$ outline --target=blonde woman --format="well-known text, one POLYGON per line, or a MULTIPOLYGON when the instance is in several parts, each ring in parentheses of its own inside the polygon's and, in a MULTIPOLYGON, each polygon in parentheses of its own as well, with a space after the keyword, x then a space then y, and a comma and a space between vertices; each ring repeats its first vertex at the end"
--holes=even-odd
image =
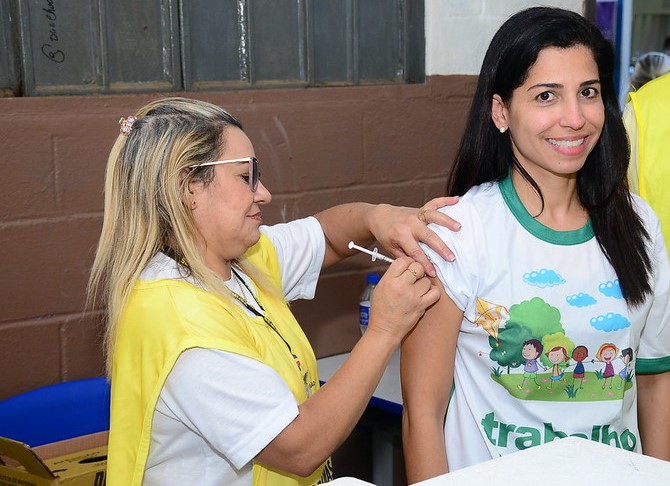
MULTIPOLYGON (((107 313, 107 357, 112 386, 111 422, 107 484, 114 485, 316 484, 332 478, 329 456, 349 434, 365 408, 395 348, 439 294, 424 274, 435 274, 417 241, 434 242, 437 237, 424 226, 427 221, 451 224, 451 220, 432 210, 452 200, 437 198, 420 210, 359 203, 342 205, 301 220, 269 227, 262 225, 262 207, 272 199, 262 181, 253 146, 237 120, 221 108, 205 102, 173 97, 150 103, 121 121, 121 132, 110 154, 106 176, 104 223, 89 286, 91 300, 104 302, 107 313), (288 300, 313 297, 320 269, 349 256, 348 240, 369 244, 376 238, 398 257, 381 280, 373 300, 369 328, 338 373, 320 390, 315 354, 287 305, 288 300), (424 264, 402 255, 403 250, 424 264)), ((434 246, 447 258, 449 253, 441 242, 434 246)))

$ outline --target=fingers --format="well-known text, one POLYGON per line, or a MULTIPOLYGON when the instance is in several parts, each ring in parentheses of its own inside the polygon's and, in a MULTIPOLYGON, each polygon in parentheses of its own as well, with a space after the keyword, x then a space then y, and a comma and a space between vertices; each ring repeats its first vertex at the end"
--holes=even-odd
POLYGON ((459 196, 449 196, 447 197, 439 197, 430 200, 421 207, 417 215, 418 219, 425 224, 434 223, 448 228, 453 231, 458 231, 461 227, 460 223, 447 215, 437 210, 443 207, 456 204, 459 200, 459 196))
POLYGON ((432 263, 421 247, 420 242, 425 243, 447 261, 455 261, 455 256, 451 249, 426 225, 433 223, 443 226, 452 231, 460 230, 460 224, 436 209, 457 203, 459 197, 438 197, 430 200, 419 209, 397 207, 386 205, 379 205, 376 209, 377 216, 373 219, 375 224, 371 231, 373 235, 384 247, 390 254, 397 258, 406 255, 421 264, 425 273, 431 277, 436 277, 436 270, 432 263))
POLYGON ((390 265, 384 275, 389 275, 393 277, 398 277, 408 270, 408 268, 413 261, 412 259, 408 258, 402 254, 397 254, 399 255, 394 255, 397 257, 394 262, 390 265))
MULTIPOLYGON (((436 210, 435 204, 442 204, 438 207, 443 207, 445 203, 454 204, 458 201, 458 197, 443 197, 433 199, 420 208, 417 214, 417 218, 426 225, 433 223, 443 226, 453 231, 458 231, 461 227, 460 223, 442 212, 436 210)), ((420 236, 419 234, 419 239, 430 247, 446 260, 452 262, 455 260, 455 254, 431 229, 427 228, 420 236)), ((428 274, 433 277, 435 276, 434 268, 427 257, 423 258, 423 251, 419 248, 420 254, 409 254, 424 265, 428 274)))
POLYGON ((425 272, 422 265, 416 262, 412 262, 407 268, 407 273, 413 276, 415 281, 419 280, 425 276, 425 272))
POLYGON ((402 281, 410 285, 415 282, 422 280, 426 275, 423 265, 409 257, 405 256, 400 256, 391 264, 385 273, 384 278, 388 277, 406 279, 402 281))
POLYGON ((419 212, 419 216, 423 210, 423 217, 419 217, 425 224, 434 223, 447 228, 453 231, 457 231, 461 229, 461 224, 446 214, 439 211, 435 210, 428 209, 424 207, 419 212))
POLYGON ((438 209, 445 206, 450 206, 456 204, 459 200, 459 196, 445 196, 441 197, 434 198, 425 203, 423 206, 433 210, 438 209))
POLYGON ((409 276, 410 274, 414 280, 414 285, 421 297, 421 308, 425 309, 434 303, 439 299, 440 293, 438 288, 432 284, 429 278, 427 278, 423 268, 417 261, 409 265, 405 273, 409 276))
POLYGON ((449 197, 441 197, 432 199, 423 205, 419 210, 417 214, 418 219, 425 224, 434 223, 448 228, 453 231, 458 231, 461 227, 460 223, 449 216, 436 210, 445 206, 450 206, 456 204, 459 200, 458 196, 451 196, 449 197))
MULTIPOLYGON (((415 243, 407 252, 408 256, 421 266, 422 270, 422 274, 425 274, 431 277, 436 277, 436 272, 435 268, 430 260, 423 250, 419 245, 415 243)), ((431 234, 440 241, 441 241, 438 237, 431 232, 431 234)), ((449 250, 443 242, 442 244, 442 245, 449 250)))
POLYGON ((368 330, 374 328, 388 332, 400 339, 413 327, 428 307, 436 302, 440 295, 438 290, 426 276, 424 269, 422 265, 405 256, 399 258, 388 268, 373 295, 371 306, 370 322, 368 330))
MULTIPOLYGON (((426 228, 427 232, 425 236, 422 236, 422 241, 447 261, 452 262, 456 259, 455 255, 452 251, 438 235, 428 228, 426 228)), ((429 273, 433 278, 436 274, 434 273, 429 273)), ((432 262, 431 265, 432 268, 432 262)))
MULTIPOLYGON (((404 285, 408 285, 417 289, 419 295, 428 294, 432 287, 435 287, 427 277, 425 270, 421 264, 407 257, 400 257, 397 261, 399 265, 394 264, 387 270, 386 274, 391 273, 391 276, 401 279, 403 279, 404 285)), ((437 294, 439 297, 439 292, 437 294)))

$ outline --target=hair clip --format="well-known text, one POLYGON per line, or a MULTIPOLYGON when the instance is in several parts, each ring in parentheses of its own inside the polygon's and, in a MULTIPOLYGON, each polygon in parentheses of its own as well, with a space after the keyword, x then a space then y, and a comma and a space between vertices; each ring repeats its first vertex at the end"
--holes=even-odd
POLYGON ((133 125, 137 119, 136 117, 131 115, 126 118, 125 117, 121 117, 119 121, 120 129, 120 133, 127 136, 131 132, 133 125))

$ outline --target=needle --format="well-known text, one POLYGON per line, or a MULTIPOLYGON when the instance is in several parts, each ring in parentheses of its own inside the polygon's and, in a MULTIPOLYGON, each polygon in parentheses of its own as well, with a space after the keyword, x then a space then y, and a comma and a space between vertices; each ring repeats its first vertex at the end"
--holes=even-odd
POLYGON ((355 249, 364 253, 371 255, 373 263, 378 259, 392 264, 395 260, 391 258, 377 252, 379 251, 375 248, 371 251, 363 247, 357 245, 351 240, 348 245, 348 249, 355 249))

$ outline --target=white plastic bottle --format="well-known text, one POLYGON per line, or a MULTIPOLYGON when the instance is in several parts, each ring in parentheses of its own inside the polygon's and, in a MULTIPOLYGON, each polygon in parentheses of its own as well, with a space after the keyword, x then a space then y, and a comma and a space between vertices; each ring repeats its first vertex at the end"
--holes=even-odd
POLYGON ((374 290, 381 278, 380 274, 373 273, 367 274, 367 285, 363 291, 359 300, 360 322, 361 335, 367 330, 369 319, 371 297, 374 290))

